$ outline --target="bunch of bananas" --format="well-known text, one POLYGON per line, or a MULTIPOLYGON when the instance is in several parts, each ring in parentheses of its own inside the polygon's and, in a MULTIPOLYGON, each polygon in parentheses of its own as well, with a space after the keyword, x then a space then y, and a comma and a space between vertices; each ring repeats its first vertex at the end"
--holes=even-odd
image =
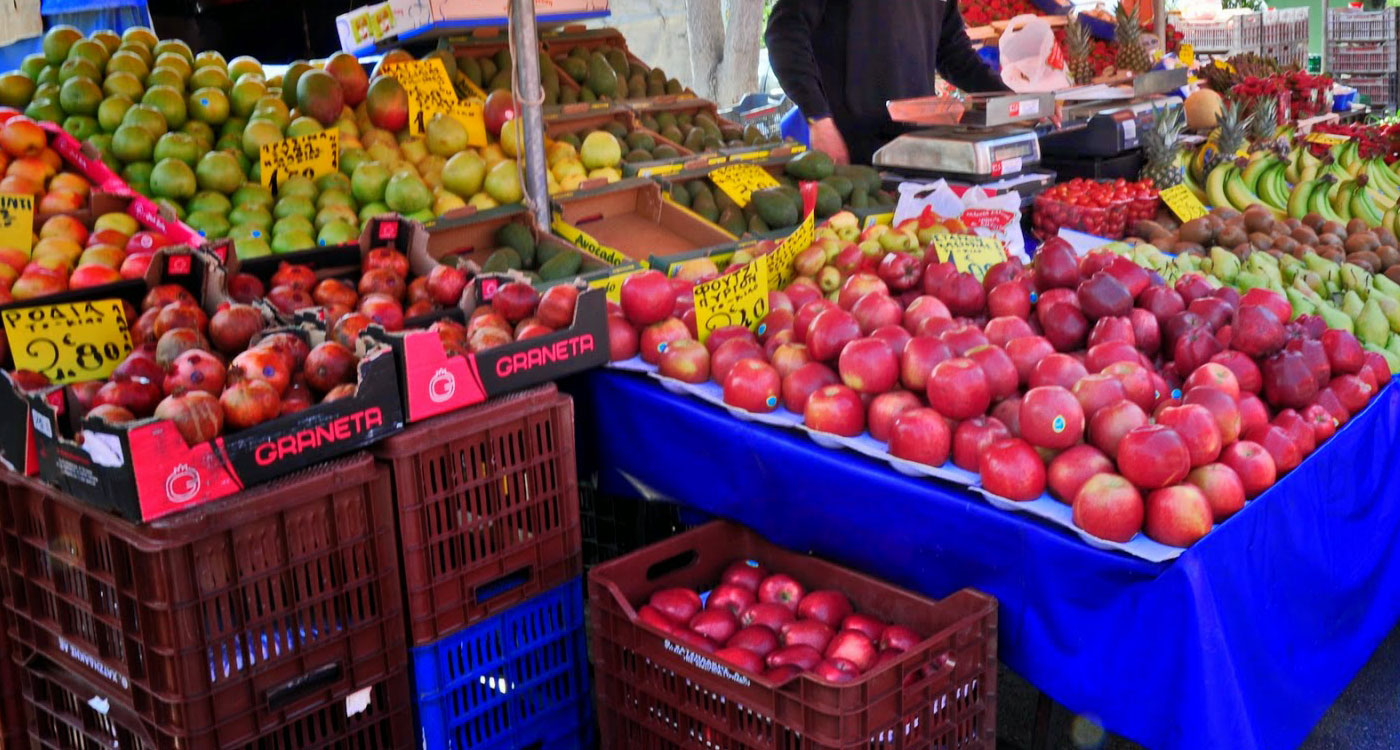
POLYGON ((1172 256, 1143 241, 1135 245, 1112 243, 1109 248, 1158 273, 1169 285, 1187 274, 1200 274, 1213 284, 1231 286, 1243 292, 1253 288, 1266 288, 1286 296, 1292 305, 1294 317, 1306 314, 1318 315, 1331 327, 1353 332, 1367 350, 1376 352, 1386 359, 1392 373, 1400 374, 1400 285, 1383 274, 1372 274, 1360 266, 1332 261, 1310 252, 1297 259, 1289 254, 1275 257, 1264 251, 1251 251, 1243 260, 1232 252, 1220 247, 1213 247, 1208 255, 1181 254, 1172 256))

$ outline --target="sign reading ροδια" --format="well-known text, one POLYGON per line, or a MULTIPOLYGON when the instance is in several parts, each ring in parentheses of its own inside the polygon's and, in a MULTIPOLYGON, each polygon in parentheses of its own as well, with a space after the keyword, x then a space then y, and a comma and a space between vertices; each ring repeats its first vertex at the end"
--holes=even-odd
POLYGON ((25 369, 45 374, 55 385, 106 378, 132 349, 122 300, 111 299, 88 302, 54 304, 4 310, 1 314, 16 369, 25 369))

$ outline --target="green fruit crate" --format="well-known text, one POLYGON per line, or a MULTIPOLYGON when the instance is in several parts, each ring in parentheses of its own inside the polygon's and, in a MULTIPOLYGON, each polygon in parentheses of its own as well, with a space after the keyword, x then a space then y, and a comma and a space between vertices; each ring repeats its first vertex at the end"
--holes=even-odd
POLYGON ((996 747, 997 601, 969 588, 935 601, 833 563, 780 548, 739 524, 715 521, 593 568, 589 575, 590 642, 603 747, 644 750, 722 748, 730 750, 868 750, 876 747, 905 750, 992 750, 996 747), (873 668, 847 684, 834 684, 805 673, 776 682, 703 654, 638 618, 638 610, 658 590, 677 587, 703 592, 717 584, 724 569, 735 561, 756 561, 768 569, 793 576, 808 589, 834 589, 843 592, 861 612, 914 629, 923 639, 884 666, 873 668))

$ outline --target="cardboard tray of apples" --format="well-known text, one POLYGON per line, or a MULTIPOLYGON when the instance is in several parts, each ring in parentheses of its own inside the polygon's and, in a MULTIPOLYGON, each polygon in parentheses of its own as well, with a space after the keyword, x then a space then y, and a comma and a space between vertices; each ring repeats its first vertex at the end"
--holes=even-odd
POLYGON ((41 477, 69 494, 140 523, 223 496, 362 447, 401 430, 404 424, 396 363, 389 347, 361 336, 338 340, 318 324, 282 325, 268 306, 231 303, 224 297, 225 271, 208 253, 177 255, 161 250, 146 279, 151 286, 132 329, 132 348, 108 378, 26 392, 41 477))
POLYGON ((926 252, 884 251, 872 268, 832 269, 841 281, 827 290, 806 270, 784 290, 769 292, 769 311, 752 330, 739 326, 718 327, 703 344, 696 340, 691 282, 650 271, 627 278, 609 323, 614 366, 647 372, 670 388, 719 405, 740 418, 805 430, 824 446, 847 447, 896 466, 973 487, 996 507, 1029 513, 1064 527, 1092 544, 1160 563, 1173 558, 1266 490, 1369 403, 1391 376, 1383 357, 1364 351, 1352 333, 1330 329, 1316 316, 1295 317, 1286 298, 1264 288, 1241 293, 1190 273, 1171 287, 1127 256, 1103 249, 1081 257, 1058 237, 1044 244, 1030 269, 1013 259, 992 267, 981 281, 926 252))
POLYGON ((996 600, 967 588, 936 602, 833 563, 782 549, 742 526, 718 520, 593 568, 588 586, 595 616, 591 636, 603 732, 620 732, 616 716, 656 728, 653 713, 693 701, 696 688, 734 709, 703 714, 712 726, 688 729, 717 739, 769 721, 823 747, 851 747, 899 731, 913 747, 971 727, 990 728, 995 717, 996 600), (657 670, 676 677, 658 679, 657 670))

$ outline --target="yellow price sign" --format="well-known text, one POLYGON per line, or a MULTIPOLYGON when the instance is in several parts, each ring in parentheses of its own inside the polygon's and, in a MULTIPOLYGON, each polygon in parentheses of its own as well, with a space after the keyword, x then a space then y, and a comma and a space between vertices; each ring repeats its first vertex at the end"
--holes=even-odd
POLYGON ((735 164, 721 167, 710 173, 709 179, 741 208, 748 204, 753 193, 761 189, 778 187, 780 183, 763 168, 750 164, 735 164))
POLYGON ((934 235, 934 246, 940 262, 952 261, 959 272, 972 273, 980 281, 991 267, 1007 259, 1007 255, 1002 242, 994 238, 972 235, 947 233, 934 235))
POLYGON ((459 101, 448 114, 462 124, 467 131, 469 147, 485 147, 488 143, 484 119, 484 103, 476 98, 463 101, 459 101))
POLYGON ((781 289, 790 282, 794 274, 793 266, 796 255, 810 246, 815 238, 815 218, 813 213, 809 212, 801 225, 768 255, 770 274, 774 282, 774 288, 781 289))
POLYGON ((1203 217, 1208 214, 1207 209, 1196 196, 1187 186, 1180 184, 1160 191, 1160 197, 1180 220, 1184 222, 1203 217))
POLYGON ((289 178, 299 175, 313 179, 339 171, 339 129, 334 127, 321 131, 265 144, 260 147, 260 183, 276 193, 279 185, 289 178))
POLYGON ((106 378, 132 349, 122 300, 111 299, 89 302, 69 303, 10 309, 1 313, 16 368, 44 373, 55 385, 106 378))
POLYGON ((23 251, 27 254, 32 247, 33 239, 33 225, 34 199, 33 195, 23 194, 0 193, 0 247, 9 247, 23 251))
POLYGON ((1350 136, 1312 131, 1304 139, 1306 142, 1322 144, 1329 147, 1345 143, 1351 140, 1350 136))
POLYGON ((606 290, 605 294, 608 300, 615 302, 620 302, 620 292, 623 282, 629 277, 645 269, 636 269, 620 273, 615 273, 602 278, 595 279, 589 282, 590 288, 602 288, 606 290))
POLYGON ((1194 64, 1194 48, 1192 44, 1186 43, 1180 45, 1178 55, 1178 59, 1185 65, 1189 67, 1194 64))
POLYGON ((614 266, 629 264, 633 259, 613 248, 603 245, 590 235, 563 220, 562 216, 554 215, 551 227, 554 233, 567 241, 614 266))
POLYGON ((435 113, 451 114, 456 110, 459 99, 441 60, 435 57, 427 60, 397 62, 385 68, 386 73, 399 81, 406 91, 409 101, 409 126, 411 135, 422 134, 435 113))
POLYGON ((739 325, 755 330, 769 310, 768 255, 743 265, 737 270, 726 273, 712 280, 695 285, 693 289, 697 331, 702 344, 713 331, 726 326, 739 325))

